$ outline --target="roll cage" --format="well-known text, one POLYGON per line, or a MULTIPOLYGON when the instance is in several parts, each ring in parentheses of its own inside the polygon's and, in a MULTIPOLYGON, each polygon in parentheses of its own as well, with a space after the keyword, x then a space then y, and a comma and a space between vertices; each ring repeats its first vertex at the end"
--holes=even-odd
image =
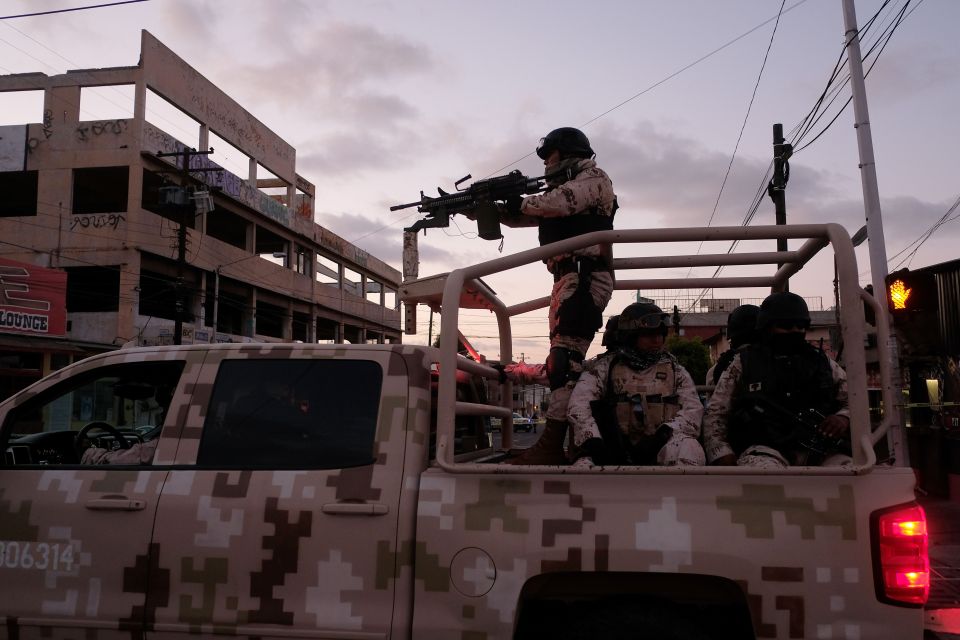
MULTIPOLYGON (((481 278, 596 244, 611 245, 617 290, 769 287, 772 292, 784 290, 789 278, 799 271, 826 246, 833 246, 837 273, 842 338, 845 345, 844 365, 847 375, 854 463, 853 467, 797 467, 776 471, 736 467, 615 467, 614 472, 634 474, 665 473, 696 474, 789 474, 844 475, 868 473, 876 463, 874 445, 887 434, 892 418, 888 411, 875 431, 870 429, 865 352, 857 346, 865 344, 864 302, 873 308, 877 321, 877 345, 881 377, 889 381, 891 358, 888 343, 889 330, 886 314, 875 298, 859 286, 856 258, 849 234, 839 223, 744 227, 678 228, 598 231, 434 276, 405 282, 401 288, 401 300, 406 303, 423 303, 442 314, 437 364, 439 368, 438 423, 436 463, 450 473, 542 473, 546 467, 497 465, 455 460, 453 445, 455 416, 495 416, 503 419, 503 448, 512 446, 512 407, 456 401, 456 370, 496 381, 500 375, 496 369, 458 354, 460 309, 489 309, 497 318, 501 361, 510 362, 513 358, 511 317, 549 306, 549 295, 507 306, 481 278), (626 245, 698 241, 771 240, 780 238, 805 240, 798 249, 785 251, 639 257, 617 257, 617 250, 626 245), (627 278, 619 275, 625 271, 679 267, 723 266, 732 265, 775 265, 774 274, 766 276, 671 278, 627 278)), ((884 407, 896 407, 889 383, 882 385, 884 407)), ((512 396, 512 382, 501 383, 501 397, 507 404, 512 396)), ((559 468, 566 473, 583 473, 590 469, 559 468)))

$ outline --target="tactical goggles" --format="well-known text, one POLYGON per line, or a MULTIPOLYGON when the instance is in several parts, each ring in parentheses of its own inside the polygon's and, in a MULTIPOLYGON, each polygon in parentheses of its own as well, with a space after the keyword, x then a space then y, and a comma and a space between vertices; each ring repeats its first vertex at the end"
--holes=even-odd
POLYGON ((659 313, 653 313, 635 318, 624 319, 621 315, 618 326, 618 330, 622 331, 659 329, 668 326, 667 318, 669 314, 663 312, 659 313))

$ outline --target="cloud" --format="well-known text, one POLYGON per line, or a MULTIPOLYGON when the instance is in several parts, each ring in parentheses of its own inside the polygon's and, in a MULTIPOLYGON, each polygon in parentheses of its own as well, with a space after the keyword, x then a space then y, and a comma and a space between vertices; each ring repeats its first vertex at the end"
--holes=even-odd
POLYGON ((915 43, 909 46, 900 46, 895 53, 889 50, 881 57, 868 77, 871 102, 881 105, 888 105, 917 100, 919 96, 932 93, 955 85, 960 77, 960 67, 958 67, 958 56, 954 53, 949 53, 934 43, 915 43))
MULTIPOLYGON (((317 223, 371 254, 399 269, 401 265, 402 255, 402 224, 386 226, 384 221, 363 215, 347 213, 318 212, 315 217, 317 223)), ((419 247, 421 263, 433 265, 444 265, 443 270, 490 259, 483 251, 465 251, 448 249, 449 243, 440 243, 431 238, 431 242, 421 241, 419 247)), ((429 275, 422 267, 421 275, 429 275)), ((445 232, 436 230, 437 235, 445 232)))
MULTIPOLYGON (((598 150, 598 165, 610 172, 621 207, 620 218, 628 220, 625 225, 649 226, 669 223, 670 226, 706 226, 716 205, 717 211, 711 226, 741 224, 760 189, 764 188, 769 161, 738 155, 723 186, 724 173, 730 161, 729 155, 705 147, 696 140, 660 130, 650 123, 641 121, 630 128, 604 127, 590 134, 593 147, 598 150)), ((801 171, 792 171, 787 200, 794 204, 807 203, 815 193, 817 199, 833 197, 840 192, 838 177, 826 172, 805 168, 801 171)), ((769 206, 765 194, 761 207, 769 206)))

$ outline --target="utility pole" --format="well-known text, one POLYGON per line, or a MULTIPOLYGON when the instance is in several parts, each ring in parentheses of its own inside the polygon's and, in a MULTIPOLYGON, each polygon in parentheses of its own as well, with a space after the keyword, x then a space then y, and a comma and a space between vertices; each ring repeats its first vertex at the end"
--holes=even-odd
MULTIPOLYGON (((775 123, 773 127, 773 141, 774 163, 773 175, 768 187, 768 193, 774 203, 775 209, 775 225, 786 225, 785 187, 789 178, 789 159, 792 154, 792 145, 784 141, 782 123, 775 123)), ((777 238, 777 252, 784 252, 788 250, 787 238, 777 238)), ((778 263, 778 269, 784 265, 778 263)), ((789 290, 788 282, 785 290, 789 290)))
MULTIPOLYGON (((848 59, 851 79, 851 87, 859 154, 872 280, 874 297, 881 296, 885 290, 885 279, 888 274, 886 253, 878 186, 865 88, 861 53, 854 0, 843 0, 843 12, 848 59)), ((888 329, 890 354, 890 378, 882 381, 886 397, 899 400, 901 396, 898 348, 894 333, 889 329, 892 324, 887 304, 880 304, 881 310, 876 319, 878 329, 884 326, 888 329)), ((890 427, 888 433, 888 443, 898 463, 909 464, 908 452, 903 442, 899 410, 897 406, 884 407, 886 416, 890 417, 890 427)))
MULTIPOLYGON (((191 187, 187 185, 191 178, 190 159, 191 155, 205 155, 213 153, 213 147, 206 151, 200 151, 185 147, 183 151, 167 152, 157 152, 156 158, 182 156, 182 164, 180 171, 182 178, 182 184, 178 187, 168 187, 165 203, 178 212, 177 217, 179 221, 177 236, 177 276, 176 291, 177 295, 175 311, 174 340, 175 345, 182 345, 183 329, 183 318, 186 314, 183 287, 186 259, 187 226, 186 221, 187 215, 194 212, 194 206, 190 198, 191 187)), ((201 168, 197 171, 223 171, 218 168, 201 168)))

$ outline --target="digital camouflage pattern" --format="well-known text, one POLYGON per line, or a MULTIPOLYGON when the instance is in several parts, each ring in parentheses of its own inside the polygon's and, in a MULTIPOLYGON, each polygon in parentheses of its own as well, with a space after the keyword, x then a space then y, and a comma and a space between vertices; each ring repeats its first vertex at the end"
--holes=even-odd
POLYGON ((703 406, 690 375, 670 353, 663 352, 655 364, 639 371, 612 355, 605 355, 586 362, 585 370, 572 393, 568 407, 568 418, 573 430, 573 443, 579 447, 588 439, 601 437, 591 407, 591 402, 610 396, 643 396, 642 404, 645 422, 640 424, 631 416, 618 416, 619 425, 633 445, 641 436, 652 436, 661 425, 666 424, 672 429, 672 435, 657 454, 657 462, 662 465, 685 464, 704 465, 704 453, 699 441, 703 406), (650 396, 675 397, 676 403, 652 402, 650 396))
POLYGON ((494 639, 512 637, 522 587, 533 576, 556 571, 684 573, 722 576, 741 586, 760 638, 902 638, 919 629, 922 611, 879 605, 873 592, 868 517, 872 510, 913 499, 910 469, 888 469, 863 476, 718 476, 663 474, 624 477, 613 470, 573 476, 558 468, 540 473, 493 473, 450 474, 430 464, 431 368, 438 350, 412 346, 267 344, 172 347, 113 352, 70 366, 0 405, 0 420, 26 399, 70 377, 108 364, 154 358, 181 359, 187 363, 168 410, 153 465, 138 467, 0 467, 0 639, 94 640, 137 637, 170 638, 193 636, 494 639), (379 363, 383 376, 374 447, 375 464, 335 470, 203 469, 194 465, 219 363, 234 359, 318 358, 367 360, 379 363))
MULTIPOLYGON (((737 387, 740 381, 743 370, 739 353, 720 377, 704 413, 703 422, 703 440, 707 461, 711 462, 726 455, 735 453, 729 442, 728 435, 728 419, 737 387)), ((774 449, 764 446, 753 446, 744 451, 738 463, 747 466, 765 466, 769 468, 781 468, 787 465, 781 454, 774 449)), ((836 399, 840 407, 836 414, 849 417, 846 373, 836 362, 828 358, 836 389, 836 399)))

